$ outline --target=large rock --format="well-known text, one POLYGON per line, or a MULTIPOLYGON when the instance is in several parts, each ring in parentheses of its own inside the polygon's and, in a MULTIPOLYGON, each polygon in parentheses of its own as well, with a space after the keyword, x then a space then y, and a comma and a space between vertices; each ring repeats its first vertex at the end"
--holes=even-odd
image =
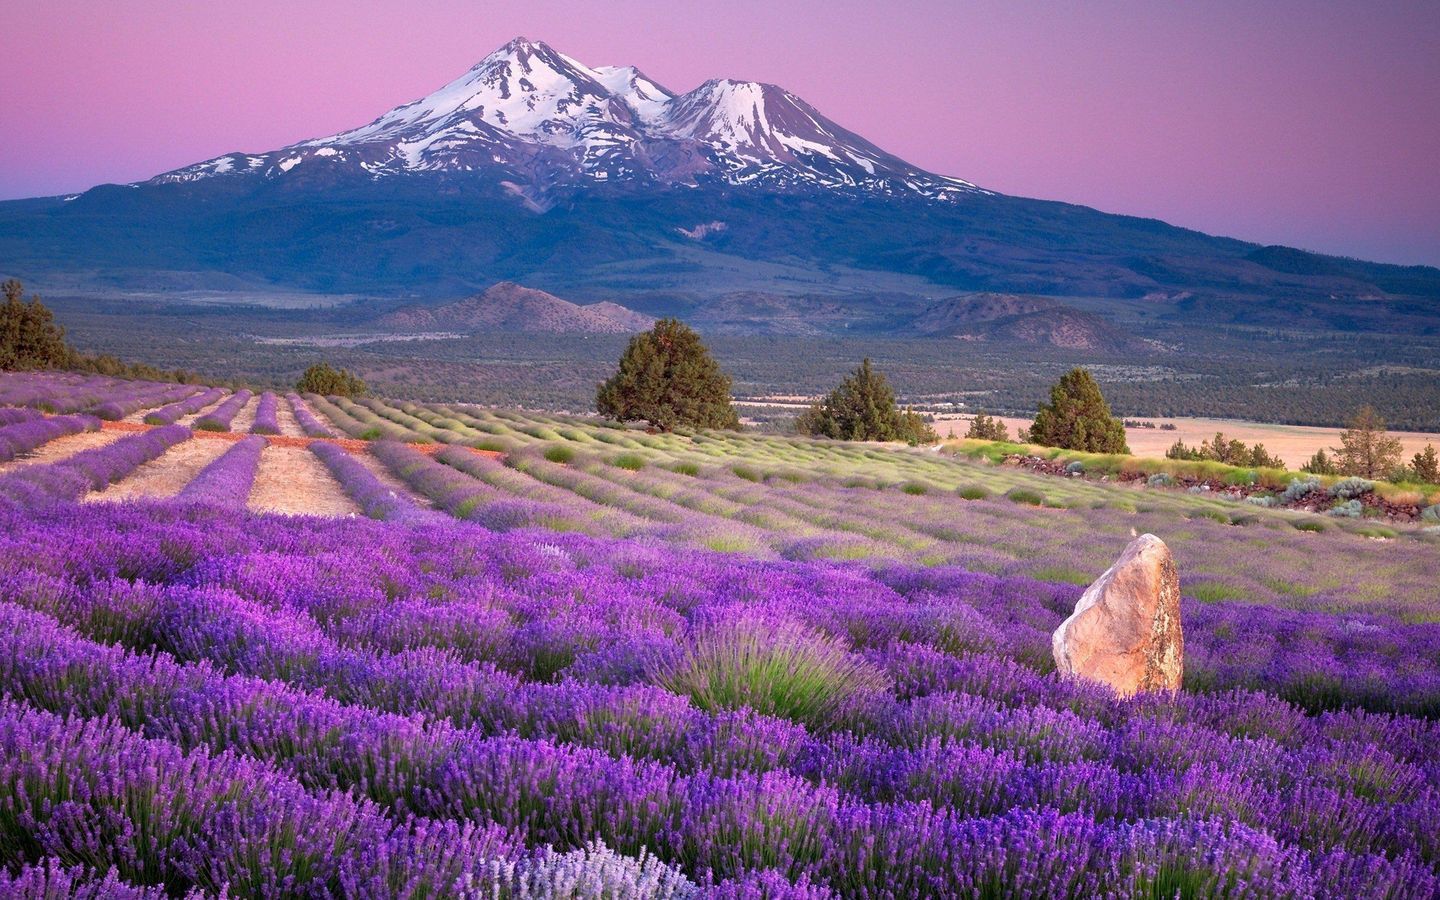
POLYGON ((1077 603, 1074 613, 1054 632, 1052 642, 1057 668, 1065 675, 1108 684, 1122 697, 1145 691, 1174 691, 1180 689, 1183 672, 1183 638, 1180 615, 1178 574, 1171 554, 1164 541, 1151 534, 1143 534, 1130 543, 1115 564, 1088 588, 1077 603))

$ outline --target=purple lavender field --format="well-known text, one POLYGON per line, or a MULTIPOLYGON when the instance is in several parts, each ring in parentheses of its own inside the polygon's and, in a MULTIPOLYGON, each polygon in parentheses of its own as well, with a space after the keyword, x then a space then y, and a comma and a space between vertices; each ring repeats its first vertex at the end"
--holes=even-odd
MULTIPOLYGON (((0 471, 0 894, 33 897, 109 896, 1114 897, 1431 897, 1440 889, 1440 548, 1432 534, 1305 517, 1180 493, 1043 477, 909 449, 727 434, 650 435, 574 417, 287 396, 295 430, 411 440, 319 441, 291 452, 254 434, 229 445, 172 495, 105 503, 107 489, 203 440, 181 424, 134 432, 50 461, 18 459, 0 471), (1133 528, 1171 540, 1181 570, 1186 651, 1185 690, 1130 699, 1055 674, 1049 638, 1088 582, 1123 548, 1133 528), (358 515, 266 516, 246 509, 279 452, 305 453, 358 515), (1046 493, 1039 506, 1005 496, 1018 487, 1046 493)), ((61 409, 95 385, 21 385, 6 377, 0 390, 61 409)), ((16 411, 7 430, 53 421, 57 441, 89 423, 16 411)), ((118 387, 172 418, 173 396, 118 387)))

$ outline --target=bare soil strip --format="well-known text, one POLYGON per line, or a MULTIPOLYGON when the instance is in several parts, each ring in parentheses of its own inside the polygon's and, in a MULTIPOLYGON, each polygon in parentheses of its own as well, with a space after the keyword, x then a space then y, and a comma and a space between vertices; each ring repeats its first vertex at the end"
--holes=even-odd
POLYGON ((173 497, 205 466, 229 449, 231 442, 218 440, 185 440, 173 446, 156 459, 144 464, 118 483, 98 492, 91 492, 84 498, 86 502, 114 502, 132 499, 161 499, 173 497))
POLYGON ((277 420, 282 436, 301 437, 305 436, 295 417, 289 400, 283 395, 277 394, 277 420))
POLYGON ((247 434, 253 425, 258 405, 259 394, 255 394, 250 399, 236 414, 231 423, 231 433, 247 434))
POLYGON ((363 463, 376 477, 380 482, 399 496, 408 496, 419 506, 426 508, 434 508, 432 501, 428 498, 410 490, 403 482, 389 471, 382 462, 367 452, 352 453, 356 459, 363 463))
POLYGON ((184 416, 177 420, 177 424, 180 424, 193 427, 195 421, 203 416, 207 415, 228 399, 230 395, 226 394, 213 403, 192 414, 184 416))
POLYGON ((29 465, 51 463, 62 460, 82 451, 107 445, 124 435, 122 431, 108 429, 95 432, 89 432, 59 437, 44 444, 29 453, 0 465, 0 475, 29 465))
POLYGON ((263 450, 248 505, 251 510, 258 512, 339 517, 358 514, 360 510, 330 473, 322 461, 305 447, 281 446, 273 442, 263 450))

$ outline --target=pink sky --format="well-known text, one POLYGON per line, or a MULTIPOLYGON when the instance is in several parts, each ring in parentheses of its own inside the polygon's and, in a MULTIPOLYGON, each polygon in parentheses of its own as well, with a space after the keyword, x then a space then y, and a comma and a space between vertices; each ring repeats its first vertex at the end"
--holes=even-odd
POLYGON ((446 82, 513 36, 525 34, 591 65, 634 64, 672 90, 685 91, 709 77, 727 76, 780 83, 837 121, 918 165, 1007 193, 1075 202, 1247 239, 1396 262, 1440 264, 1440 3, 1392 2, 1017 2, 785 0, 551 2, 255 0, 227 4, 175 0, 6 0, 0 7, 0 198, 52 194, 141 178, 225 152, 266 150, 363 123, 446 82))

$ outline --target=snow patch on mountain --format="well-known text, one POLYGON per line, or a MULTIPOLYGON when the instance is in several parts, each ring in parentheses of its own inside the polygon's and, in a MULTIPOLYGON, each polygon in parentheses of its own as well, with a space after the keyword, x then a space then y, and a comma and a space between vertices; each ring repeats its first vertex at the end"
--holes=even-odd
POLYGON ((486 173, 537 210, 547 208, 555 191, 600 184, 624 188, 713 182, 733 186, 761 185, 775 190, 824 188, 868 194, 913 195, 952 200, 979 190, 969 182, 925 172, 832 122, 795 95, 775 85, 726 79, 710 80, 691 91, 677 96, 630 65, 591 68, 538 41, 517 38, 480 61, 462 76, 424 97, 393 109, 366 125, 263 154, 231 154, 158 176, 154 182, 188 182, 219 176, 279 177, 325 165, 372 179, 417 172, 486 173))

